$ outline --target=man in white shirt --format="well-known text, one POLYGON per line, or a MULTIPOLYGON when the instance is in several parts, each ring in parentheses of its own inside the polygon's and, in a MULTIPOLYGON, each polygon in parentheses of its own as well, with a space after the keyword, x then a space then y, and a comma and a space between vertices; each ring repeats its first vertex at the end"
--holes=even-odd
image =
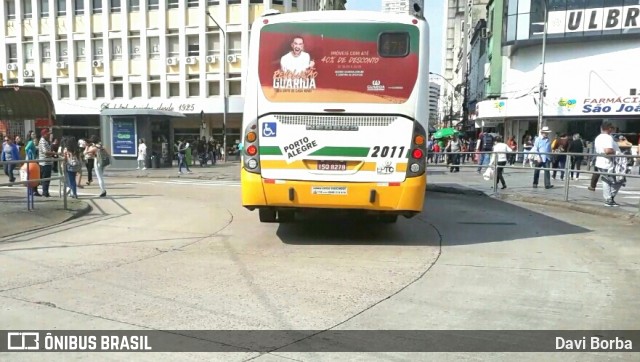
MULTIPOLYGON (((611 122, 604 122, 601 128, 601 134, 597 136, 594 142, 595 153, 599 155, 614 155, 620 152, 620 149, 611 135, 615 128, 611 122)), ((601 176, 603 188, 603 196, 605 199, 605 206, 612 207, 619 206, 614 200, 621 186, 620 183, 611 182, 611 178, 605 175, 601 176)), ((598 171, 602 172, 613 173, 613 162, 611 157, 606 157, 598 156, 596 159, 595 166, 598 171)))
POLYGON ((312 61, 309 54, 304 51, 304 40, 300 37, 295 37, 292 41, 291 46, 292 50, 283 56, 282 55, 280 63, 281 65, 281 70, 287 72, 299 73, 304 72, 308 69, 314 67, 315 65, 314 61, 312 61))
POLYGON ((140 170, 142 167, 142 170, 146 170, 146 166, 145 163, 147 155, 147 147, 145 143, 144 139, 139 139, 138 151, 138 155, 137 159, 138 165, 137 169, 140 170))

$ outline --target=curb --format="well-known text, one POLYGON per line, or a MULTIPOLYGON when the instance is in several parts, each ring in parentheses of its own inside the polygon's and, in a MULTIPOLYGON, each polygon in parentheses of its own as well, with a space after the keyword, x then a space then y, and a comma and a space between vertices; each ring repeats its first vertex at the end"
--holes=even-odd
POLYGON ((593 206, 555 200, 546 199, 538 197, 518 195, 519 194, 508 194, 502 193, 495 195, 490 195, 484 192, 472 189, 468 189, 463 187, 447 186, 428 184, 426 190, 432 192, 467 195, 493 197, 500 200, 517 201, 534 204, 550 206, 567 209, 587 214, 626 220, 633 223, 640 223, 640 213, 635 213, 624 211, 611 212, 611 210, 593 206))
MULTIPOLYGON (((94 208, 88 203, 81 200, 77 200, 85 205, 82 208, 74 211, 71 215, 61 221, 57 223, 53 223, 33 228, 27 231, 30 232, 35 232, 39 231, 58 225, 77 219, 90 213, 94 208)), ((3 235, 0 239, 11 238, 21 234, 25 233, 25 231, 21 231, 13 234, 3 235)))

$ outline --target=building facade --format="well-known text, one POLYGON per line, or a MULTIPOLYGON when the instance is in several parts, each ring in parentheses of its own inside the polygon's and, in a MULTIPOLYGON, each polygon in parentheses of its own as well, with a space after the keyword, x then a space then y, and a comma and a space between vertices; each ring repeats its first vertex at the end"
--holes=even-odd
POLYGON ((429 124, 433 126, 437 126, 442 120, 441 106, 441 93, 440 95, 441 85, 436 81, 430 79, 429 86, 429 124))
POLYGON ((640 131, 640 72, 635 70, 640 53, 640 22, 637 15, 640 11, 640 3, 636 0, 607 0, 577 4, 568 0, 556 0, 549 7, 546 37, 546 50, 542 51, 545 6, 543 0, 515 0, 508 3, 505 10, 503 49, 505 55, 503 72, 502 99, 485 101, 479 104, 478 119, 500 123, 506 135, 521 136, 526 130, 535 135, 538 128, 538 116, 542 114, 542 126, 548 125, 554 133, 580 133, 586 140, 592 140, 599 132, 599 128, 603 120, 611 120, 620 132, 635 134, 630 139, 637 145, 637 135, 640 131), (542 107, 539 107, 541 83, 544 87, 542 107))
MULTIPOLYGON (((100 127, 99 113, 104 109, 150 109, 182 113, 187 117, 171 123, 161 132, 169 132, 177 138, 213 137, 221 144, 225 135, 227 144, 232 145, 239 141, 243 106, 244 78, 252 22, 270 8, 285 12, 317 10, 322 6, 327 7, 327 0, 22 0, 5 0, 0 7, 0 15, 5 43, 0 49, 0 62, 5 72, 5 85, 33 85, 48 88, 54 100, 57 116, 54 132, 84 137, 98 132, 100 127), (225 105, 228 113, 227 122, 223 124, 225 105), (224 28, 222 33, 217 24, 224 28)), ((344 7, 344 1, 330 1, 332 7, 344 7)))

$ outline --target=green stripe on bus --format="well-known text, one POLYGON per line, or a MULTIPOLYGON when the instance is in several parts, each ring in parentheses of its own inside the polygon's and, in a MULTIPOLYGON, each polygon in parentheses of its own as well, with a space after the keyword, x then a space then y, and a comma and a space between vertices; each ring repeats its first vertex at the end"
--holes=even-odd
POLYGON ((310 154, 312 156, 336 156, 359 157, 364 157, 368 156, 370 148, 368 147, 325 147, 321 149, 310 154))
POLYGON ((282 153, 279 147, 277 146, 260 146, 260 154, 268 156, 282 155, 282 153))

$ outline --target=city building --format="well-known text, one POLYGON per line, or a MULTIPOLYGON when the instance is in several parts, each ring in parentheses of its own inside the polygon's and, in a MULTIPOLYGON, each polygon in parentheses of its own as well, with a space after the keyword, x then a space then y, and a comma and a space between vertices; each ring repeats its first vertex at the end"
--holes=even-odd
POLYGON ((442 121, 442 116, 440 100, 441 95, 440 92, 441 88, 441 84, 434 80, 430 79, 429 86, 429 124, 435 126, 442 121))
MULTIPOLYGON (((515 0, 506 5, 502 44, 505 57, 503 61, 501 99, 486 100, 477 104, 477 121, 497 124, 497 130, 507 136, 513 135, 520 139, 526 131, 535 135, 540 126, 547 125, 555 134, 566 133, 578 133, 588 140, 592 140, 600 132, 599 128, 603 120, 611 120, 620 132, 635 134, 631 139, 635 145, 640 129, 640 72, 635 71, 640 54, 640 22, 637 15, 640 11, 640 3, 636 0, 627 1, 611 0, 585 3, 579 6, 569 0, 556 0, 548 10, 546 38, 545 33, 545 0, 515 0), (537 124, 541 114, 542 124, 537 124)), ((491 77, 495 74, 492 66, 491 77)), ((496 8, 494 13, 501 12, 496 8)))
POLYGON ((486 20, 480 19, 475 25, 471 38, 470 45, 470 50, 468 54, 467 96, 466 98, 468 113, 468 118, 472 123, 475 119, 476 114, 475 112, 477 103, 485 99, 486 85, 488 74, 488 68, 491 63, 488 63, 487 42, 487 27, 486 20))
MULTIPOLYGON (((105 109, 154 110, 156 115, 179 113, 187 116, 153 124, 152 139, 162 137, 166 142, 180 138, 193 139, 200 137, 213 138, 222 144, 225 135, 227 145, 235 145, 240 139, 241 116, 243 108, 243 83, 252 22, 270 8, 283 12, 317 10, 321 7, 344 8, 345 0, 54 0, 6 0, 0 7, 0 20, 5 44, 0 49, 0 65, 4 71, 5 85, 29 85, 46 87, 54 99, 57 116, 53 133, 83 137, 100 132, 100 113, 105 109), (222 121, 227 108, 226 129, 222 121)), ((14 132, 24 134, 27 128, 37 127, 35 119, 20 128, 14 124, 14 132)))

